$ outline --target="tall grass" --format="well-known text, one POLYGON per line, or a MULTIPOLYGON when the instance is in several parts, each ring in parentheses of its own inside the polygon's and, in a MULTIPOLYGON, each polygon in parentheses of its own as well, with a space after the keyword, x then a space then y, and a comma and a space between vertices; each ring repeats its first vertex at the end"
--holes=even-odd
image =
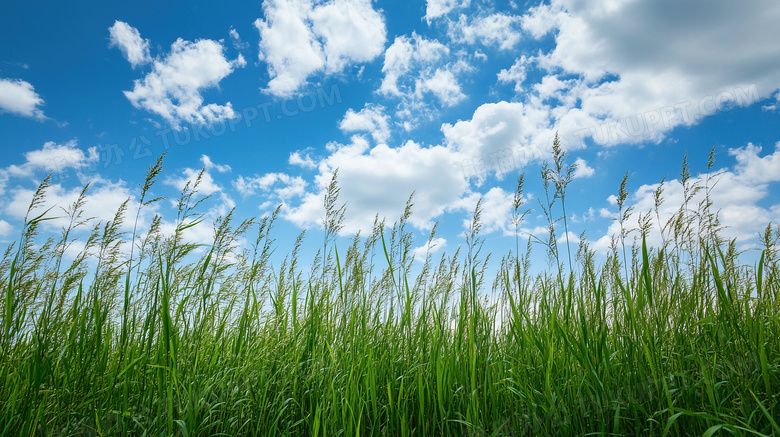
MULTIPOLYGON (((3 301, 0 319, 0 434, 17 436, 166 435, 305 435, 309 436, 356 435, 780 435, 780 302, 778 254, 779 230, 769 225, 760 237, 764 248, 756 266, 741 265, 734 241, 723 241, 709 202, 710 186, 692 186, 683 167, 686 202, 672 219, 661 223, 662 186, 656 193, 656 213, 640 217, 640 229, 626 229, 631 210, 622 207, 627 195, 625 179, 619 192, 621 231, 603 265, 585 242, 561 263, 554 233, 573 167, 565 167, 560 149, 552 172, 543 175, 551 185, 544 207, 552 237, 541 245, 555 263, 549 273, 530 274, 530 243, 521 251, 520 239, 502 259, 492 287, 485 276, 489 254, 483 254, 480 233, 481 203, 476 206, 464 249, 435 259, 429 255, 421 269, 413 268, 412 235, 406 226, 413 207, 413 197, 399 221, 390 227, 377 220, 370 235, 354 237, 350 242, 336 238, 344 216, 335 176, 326 196, 323 245, 310 268, 300 265, 303 232, 281 262, 271 263, 276 246, 271 232, 280 210, 262 218, 237 222, 232 212, 214 222, 212 242, 195 244, 184 239, 187 230, 202 221, 197 181, 181 193, 175 230, 164 236, 158 215, 142 235, 123 232, 127 203, 109 223, 94 225, 81 213, 87 191, 64 211, 69 220, 59 237, 38 235, 52 211, 39 215, 50 182, 46 179, 36 192, 19 241, 6 250, 0 268, 3 301), (84 247, 76 256, 65 256, 68 249, 87 230, 84 247), (692 209, 688 202, 698 190, 706 190, 706 201, 692 209), (661 232, 662 247, 647 247, 646 236, 661 232)), ((148 171, 138 207, 148 207, 160 161, 148 171)), ((524 219, 521 177, 511 223, 518 229, 524 219)))

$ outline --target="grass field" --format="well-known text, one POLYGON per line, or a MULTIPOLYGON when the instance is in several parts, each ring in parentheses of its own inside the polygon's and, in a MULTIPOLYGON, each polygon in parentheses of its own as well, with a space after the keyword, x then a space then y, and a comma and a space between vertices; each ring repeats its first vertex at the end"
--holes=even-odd
MULTIPOLYGON (((205 245, 188 242, 182 236, 200 217, 197 183, 182 192, 174 235, 162 235, 159 216, 145 232, 122 232, 122 223, 138 223, 123 207, 112 222, 95 225, 84 221, 81 200, 62 211, 31 209, 19 241, 7 249, 0 268, 2 299, 0 319, 0 433, 11 436, 176 435, 412 436, 609 435, 780 435, 780 291, 778 253, 780 230, 770 225, 762 231, 760 262, 744 266, 734 242, 721 239, 717 216, 708 203, 710 186, 693 186, 682 171, 687 200, 704 193, 706 202, 680 205, 679 213, 665 222, 652 211, 640 218, 640 229, 628 229, 625 180, 618 193, 621 229, 608 256, 596 256, 587 245, 556 245, 555 231, 566 230, 565 193, 570 174, 559 151, 552 166, 543 173, 549 192, 541 206, 553 232, 549 241, 515 241, 500 260, 497 274, 486 277, 488 253, 483 253, 477 205, 465 245, 460 250, 414 266, 408 211, 394 226, 378 223, 371 234, 349 240, 337 237, 344 211, 339 202, 336 177, 326 197, 322 249, 312 265, 300 265, 302 233, 294 247, 276 247, 272 229, 277 214, 239 223, 229 214, 214 225, 214 240, 205 245), (71 219, 60 235, 42 235, 46 218, 65 214, 71 219), (530 248, 552 260, 546 273, 532 274, 530 248), (77 233, 85 246, 76 257, 65 253, 77 233), (644 235, 662 235, 662 247, 646 247, 644 235), (271 263, 272 251, 287 253, 284 262, 271 263)), ((147 173, 139 206, 148 208, 161 163, 147 173)), ((515 198, 513 222, 519 228, 525 206, 521 194, 515 198)), ((30 208, 42 204, 48 183, 42 183, 30 208)))

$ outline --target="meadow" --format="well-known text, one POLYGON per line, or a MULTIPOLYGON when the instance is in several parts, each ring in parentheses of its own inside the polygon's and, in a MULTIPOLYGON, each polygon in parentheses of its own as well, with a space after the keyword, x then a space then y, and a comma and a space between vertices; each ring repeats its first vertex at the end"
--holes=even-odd
MULTIPOLYGON (((656 211, 642 213, 634 230, 628 224, 634 212, 627 205, 626 178, 617 193, 621 231, 607 256, 597 255, 585 242, 569 245, 555 242, 568 230, 565 195, 573 170, 556 147, 553 161, 541 171, 546 190, 537 206, 549 220, 549 235, 538 241, 518 234, 504 255, 484 253, 480 231, 481 204, 475 208, 463 247, 415 265, 409 218, 414 206, 412 196, 404 214, 392 225, 377 221, 370 235, 338 236, 344 215, 336 174, 325 198, 321 248, 312 263, 301 263, 302 232, 292 247, 277 247, 272 229, 280 211, 252 220, 236 220, 232 212, 215 222, 212 242, 190 242, 183 236, 204 218, 197 180, 180 194, 175 231, 165 234, 158 215, 142 233, 126 203, 110 222, 96 224, 83 216, 84 197, 61 210, 41 211, 51 181, 45 180, 37 190, 18 240, 7 248, 0 264, 0 434, 11 436, 246 436, 342 436, 780 435, 780 290, 778 252, 780 228, 757 229, 761 247, 757 262, 745 264, 735 241, 725 240, 709 195, 713 185, 692 183, 685 162, 681 176, 687 199, 674 216, 663 221, 657 210, 664 201, 662 185, 656 193, 656 211), (531 252, 545 254, 550 265, 542 274, 533 273, 531 252), (45 222, 56 215, 70 223, 54 234, 45 222), (646 244, 652 232, 664 241, 658 248, 646 244), (500 265, 488 278, 488 259, 500 265)), ((146 174, 136 207, 141 211, 160 201, 151 194, 162 170, 162 157, 146 174)), ((527 212, 521 176, 513 205, 512 224, 519 230, 527 212)))

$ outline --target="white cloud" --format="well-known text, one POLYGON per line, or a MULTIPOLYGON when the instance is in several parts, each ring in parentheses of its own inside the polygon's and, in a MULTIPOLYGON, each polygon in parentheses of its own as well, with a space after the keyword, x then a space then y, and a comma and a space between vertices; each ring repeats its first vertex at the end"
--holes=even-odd
POLYGON ((579 215, 575 213, 571 214, 570 218, 572 223, 585 223, 594 221, 596 217, 596 211, 593 207, 589 207, 583 214, 579 215))
POLYGON ((510 68, 499 73, 499 82, 515 83, 515 90, 531 90, 522 94, 522 101, 486 103, 475 110, 471 119, 441 125, 447 145, 480 162, 474 165, 477 176, 494 170, 498 175, 533 160, 548 158, 553 133, 558 132, 567 151, 585 147, 583 140, 589 138, 601 145, 658 141, 676 126, 695 124, 701 118, 735 106, 745 106, 772 95, 780 86, 780 47, 768 49, 779 56, 770 57, 750 48, 763 46, 765 41, 780 39, 780 28, 773 17, 780 16, 780 4, 764 9, 752 1, 745 6, 730 5, 717 8, 684 6, 667 0, 656 2, 589 0, 583 3, 572 0, 553 0, 552 5, 533 8, 523 18, 524 29, 536 38, 555 30, 555 47, 548 52, 517 61, 510 68), (547 72, 538 83, 529 84, 524 71, 532 66, 547 72), (739 28, 749 28, 750 32, 740 33, 739 28))
POLYGON ((224 165, 216 164, 212 161, 210 157, 205 154, 201 156, 201 161, 208 172, 213 169, 220 173, 230 172, 232 168, 228 165, 224 165))
POLYGON ((469 55, 465 52, 456 52, 454 60, 449 48, 438 41, 427 39, 413 32, 411 36, 397 36, 394 42, 386 51, 382 70, 384 74, 378 93, 387 97, 395 97, 401 99, 396 114, 407 131, 413 129, 421 121, 432 120, 438 111, 427 95, 432 94, 441 105, 452 106, 465 98, 458 80, 458 75, 473 71, 473 67, 464 59, 469 55))
POLYGON ((327 72, 332 73, 339 72, 352 62, 358 63, 371 61, 382 54, 386 40, 386 31, 383 17, 372 7, 370 0, 334 0, 318 6, 313 9, 310 17, 315 33, 322 38, 327 72))
POLYGON ((6 181, 10 177, 20 177, 31 178, 36 177, 36 172, 41 171, 52 174, 53 178, 65 179, 70 176, 69 171, 73 170, 78 175, 93 170, 93 166, 98 162, 99 156, 96 147, 91 147, 85 151, 79 148, 75 139, 63 144, 58 144, 54 142, 46 142, 41 149, 32 150, 25 153, 25 163, 18 165, 11 165, 0 171, 6 181))
POLYGON ((385 108, 377 105, 366 104, 364 108, 357 112, 350 108, 345 115, 339 124, 339 129, 346 133, 366 131, 370 133, 377 143, 385 142, 390 138, 389 118, 384 112, 385 108))
POLYGON ((165 179, 165 183, 174 187, 181 192, 189 184, 189 188, 194 188, 197 181, 197 193, 207 196, 222 191, 222 187, 214 181, 213 177, 209 171, 204 171, 201 175, 201 169, 185 168, 181 170, 181 176, 177 177, 170 177, 165 179), (200 174, 200 181, 198 181, 198 177, 200 174))
POLYGON ((459 8, 464 8, 470 6, 470 0, 427 0, 426 5, 426 13, 425 18, 428 24, 430 24, 432 20, 444 16, 454 9, 459 8))
POLYGON ((10 235, 10 234, 13 230, 13 226, 11 224, 4 220, 0 219, 0 237, 6 237, 10 235))
POLYGON ((5 112, 27 117, 35 118, 42 121, 46 118, 40 108, 44 103, 43 99, 36 93, 33 86, 29 83, 20 79, 15 80, 0 78, 0 114, 5 112))
POLYGON ((328 74, 339 73, 351 64, 371 61, 382 53, 386 39, 385 19, 372 7, 370 0, 335 0, 325 3, 315 3, 311 0, 265 0, 263 4, 264 20, 258 19, 254 23, 260 34, 260 60, 268 63, 268 71, 271 77, 266 91, 277 96, 288 96, 300 89, 312 74, 323 71, 328 74))
POLYGON ((425 262, 428 255, 432 256, 445 248, 447 243, 446 239, 440 237, 436 237, 431 240, 427 241, 421 246, 414 248, 412 252, 414 259, 419 262, 425 262))
POLYGON ((370 231, 375 214, 391 223, 397 221, 403 212, 408 198, 414 191, 414 205, 410 223, 420 229, 429 229, 433 224, 433 220, 446 211, 460 209, 459 200, 468 192, 469 186, 460 168, 460 155, 442 146, 425 147, 410 141, 395 149, 382 143, 370 149, 365 139, 356 135, 348 145, 331 144, 332 153, 320 163, 320 172, 315 178, 316 191, 305 194, 300 204, 285 211, 285 218, 300 226, 320 225, 324 214, 323 203, 324 192, 335 170, 339 170, 340 202, 348 203, 343 232, 354 233, 359 230, 370 231))
POLYGON ((249 43, 243 42, 237 30, 232 27, 229 30, 229 34, 231 39, 233 43, 233 47, 238 50, 248 49, 249 43))
POLYGON ((417 80, 416 91, 421 99, 423 93, 430 92, 436 96, 445 106, 453 106, 467 97, 462 92, 457 80, 451 71, 438 69, 431 76, 417 80))
POLYGON ((513 48, 520 40, 522 36, 520 30, 521 17, 502 13, 495 13, 490 15, 473 18, 461 15, 458 21, 450 23, 449 33, 452 39, 463 43, 472 44, 479 42, 485 46, 496 45, 502 50, 508 50, 513 48))
MULTIPOLYGON (((453 124, 445 123, 441 126, 445 143, 449 148, 464 154, 463 169, 469 176, 484 180, 487 175, 493 173, 500 178, 506 173, 531 163, 549 160, 552 156, 552 144, 556 133, 560 133, 561 147, 569 152, 582 147, 581 143, 569 139, 563 134, 573 131, 577 126, 585 123, 589 118, 580 111, 573 111, 566 117, 554 122, 560 111, 567 108, 554 108, 540 103, 538 98, 533 97, 527 102, 514 102, 500 101, 496 103, 485 103, 477 108, 470 119, 460 120, 453 124)), ((591 176, 593 170, 585 163, 577 174, 577 177, 591 176)))
POLYGON ((306 169, 314 169, 317 165, 313 158, 307 153, 305 156, 302 156, 301 151, 296 151, 291 153, 288 160, 288 164, 299 166, 306 169))
MULTIPOLYGON (((338 168, 339 202, 347 205, 343 233, 370 232, 375 216, 390 223, 396 222, 403 212, 410 195, 414 192, 411 225, 420 230, 430 230, 434 221, 446 213, 462 212, 470 217, 479 198, 483 199, 482 232, 486 234, 497 232, 513 236, 514 228, 510 226, 512 195, 499 187, 491 187, 483 194, 473 191, 463 164, 467 157, 463 150, 475 150, 454 143, 425 147, 411 140, 395 148, 381 142, 372 148, 365 137, 356 134, 348 144, 329 143, 326 148, 331 154, 319 162, 312 189, 304 194, 297 205, 286 204, 283 213, 284 218, 301 227, 320 226, 324 215, 323 198, 335 170, 338 168)), ((262 178, 238 180, 236 185, 239 190, 248 191, 255 187, 267 187, 277 180, 276 175, 267 175, 262 178)), ((539 229, 522 228, 520 234, 540 233, 539 229)), ((499 144, 501 139, 494 137, 478 141, 499 144)), ((470 126, 476 132, 483 128, 490 131, 490 126, 470 126)), ((506 120, 499 120, 500 129, 505 129, 506 120)), ((475 149, 487 147, 480 143, 475 149)), ((492 118, 485 113, 485 121, 492 118)))
POLYGON ((533 85, 533 89, 540 100, 545 100, 549 98, 555 98, 571 106, 573 101, 570 97, 565 95, 563 91, 570 89, 576 84, 576 80, 562 80, 554 75, 547 75, 542 78, 542 81, 533 85))
POLYGON ((282 202, 287 202, 294 197, 299 197, 305 193, 306 182, 300 177, 295 177, 282 173, 268 173, 261 176, 247 177, 240 176, 233 183, 234 186, 244 197, 260 193, 265 194, 267 198, 271 199, 270 194, 274 196, 278 200, 282 202))
POLYGON ((274 189, 274 193, 279 200, 286 202, 295 197, 299 197, 303 195, 306 187, 306 182, 300 177, 289 177, 279 180, 283 183, 281 186, 274 189))
MULTIPOLYGON (((203 165, 203 169, 185 168, 181 170, 181 175, 177 177, 169 177, 165 179, 165 183, 172 186, 181 192, 189 184, 189 188, 194 188, 197 181, 197 192, 202 195, 209 196, 215 193, 220 193, 223 200, 223 206, 225 203, 226 197, 221 186, 215 180, 211 173, 213 171, 220 173, 230 172, 232 168, 228 165, 215 164, 208 155, 201 155, 200 161, 203 165), (198 176, 200 176, 200 180, 198 182, 198 176)), ((224 215, 226 212, 219 214, 224 215)))
POLYGON ((762 107, 762 111, 777 111, 780 104, 780 91, 779 91, 774 94, 775 99, 775 102, 771 104, 763 105, 762 107))
POLYGON ((229 31, 229 34, 232 39, 239 43, 240 43, 241 39, 239 34, 235 29, 231 27, 229 31))
POLYGON ((526 103, 550 112, 550 120, 538 128, 556 125, 567 138, 590 137, 600 144, 634 143, 661 139, 675 126, 696 124, 700 118, 730 107, 748 105, 772 95, 780 86, 780 47, 773 46, 763 50, 754 49, 780 38, 780 28, 776 24, 780 16, 780 5, 757 0, 739 3, 723 3, 715 7, 704 1, 681 3, 672 1, 554 0, 549 4, 532 8, 522 19, 523 29, 537 39, 555 31, 555 47, 531 59, 552 77, 527 98, 526 103))
POLYGON ((566 244, 567 242, 567 236, 568 238, 568 243, 573 245, 577 244, 581 241, 580 240, 579 236, 575 234, 571 231, 568 231, 568 233, 565 233, 558 238, 557 241, 558 244, 566 244))
POLYGON ((537 127, 545 125, 549 115, 543 110, 518 102, 503 102, 484 104, 477 108, 470 120, 459 121, 453 125, 446 123, 441 127, 447 146, 462 153, 467 157, 487 159, 500 156, 504 160, 491 169, 503 174, 531 161, 548 156, 554 132, 548 129, 541 130, 537 127))
POLYGON ((521 25, 523 29, 531 34, 535 38, 539 39, 559 26, 559 14, 557 10, 554 11, 552 5, 543 3, 535 7, 530 8, 527 14, 524 15, 521 20, 521 25))
POLYGON ((118 47, 127 61, 131 64, 133 68, 149 63, 152 60, 149 49, 149 40, 141 38, 140 33, 137 29, 122 21, 117 20, 109 29, 110 38, 109 47, 118 47))
POLYGON ((311 1, 279 0, 281 1, 264 1, 263 6, 265 20, 256 19, 255 24, 260 34, 260 60, 269 63, 268 69, 271 79, 268 85, 268 92, 275 95, 286 96, 291 94, 302 86, 310 75, 324 67, 325 59, 321 44, 312 31, 307 19, 311 11, 311 1))
POLYGON ((134 81, 133 91, 124 91, 125 95, 134 107, 158 114, 177 129, 181 123, 208 124, 235 117, 232 105, 228 101, 224 106, 213 103, 205 104, 201 92, 207 89, 217 87, 219 82, 238 68, 245 66, 246 62, 241 54, 234 60, 228 60, 223 53, 224 48, 221 42, 206 39, 193 42, 183 40, 179 38, 172 44, 170 52, 163 58, 156 58, 152 64, 152 71, 143 78, 134 81))
POLYGON ((469 216, 463 222, 464 228, 468 229, 470 225, 470 221, 478 199, 481 198, 482 202, 481 222, 482 226, 481 232, 486 234, 499 231, 506 235, 514 232, 514 228, 510 228, 513 194, 506 191, 499 187, 493 187, 484 194, 472 193, 469 197, 462 200, 461 204, 462 208, 468 212, 469 216))
POLYGON ((517 93, 523 90, 522 84, 525 80, 527 75, 526 72, 526 65, 528 64, 528 60, 524 54, 522 57, 517 59, 509 69, 502 69, 497 75, 499 82, 504 83, 514 83, 514 89, 517 93))
POLYGON ((402 36, 396 37, 392 45, 386 50, 383 68, 384 77, 379 90, 381 94, 398 96, 407 93, 400 88, 398 81, 414 70, 426 70, 437 64, 442 59, 449 54, 449 49, 436 40, 429 40, 413 32, 412 37, 402 36))
POLYGON ((255 194, 258 189, 266 191, 270 188, 270 186, 278 180, 278 174, 274 173, 270 173, 262 176, 244 178, 242 175, 233 183, 237 190, 244 196, 255 194))
POLYGON ((763 150, 761 147, 749 143, 746 147, 738 149, 730 149, 728 153, 736 158, 737 162, 737 170, 740 177, 744 179, 759 183, 775 182, 780 181, 780 143, 775 144, 775 151, 770 155, 759 157, 759 153, 763 150))
POLYGON ((591 167, 589 167, 586 161, 580 157, 575 160, 575 165, 577 166, 573 175, 573 178, 585 178, 595 175, 595 170, 591 167))

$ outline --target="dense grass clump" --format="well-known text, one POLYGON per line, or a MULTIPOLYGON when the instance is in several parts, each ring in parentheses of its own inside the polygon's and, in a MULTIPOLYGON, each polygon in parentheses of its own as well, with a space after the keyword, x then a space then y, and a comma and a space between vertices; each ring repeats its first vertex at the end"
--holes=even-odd
MULTIPOLYGON (((413 265, 412 238, 407 226, 412 204, 393 227, 377 221, 371 234, 346 243, 337 237, 343 218, 335 176, 325 199, 324 240, 312 266, 299 265, 303 233, 280 263, 271 230, 279 211, 260 219, 236 223, 232 213, 214 223, 213 240, 207 244, 187 242, 183 235, 200 220, 196 181, 180 197, 175 231, 165 236, 159 215, 141 235, 122 232, 127 204, 107 223, 92 225, 81 214, 85 194, 65 211, 71 220, 59 237, 41 238, 40 225, 51 215, 35 215, 46 194, 47 180, 36 191, 21 239, 7 250, 0 266, 1 307, 0 324, 0 433, 13 436, 176 435, 408 436, 413 435, 780 435, 780 298, 777 230, 770 225, 762 235, 763 251, 756 266, 741 265, 734 241, 722 241, 716 214, 710 212, 709 185, 693 185, 683 167, 686 202, 669 221, 651 213, 639 218, 640 229, 630 229, 625 179, 618 194, 620 232, 603 264, 584 242, 575 253, 558 253, 555 230, 569 226, 553 212, 561 210, 573 168, 563 165, 563 152, 556 148, 554 165, 542 172, 547 192, 540 205, 550 224, 550 240, 539 244, 552 260, 548 273, 531 274, 530 240, 503 257, 492 285, 485 277, 488 255, 481 253, 480 206, 476 208, 464 249, 436 260, 429 256, 422 269, 413 265), (93 226, 80 251, 68 250, 86 226, 93 226), (651 232, 662 235, 662 247, 650 248, 644 241, 651 232), (689 206, 696 192, 705 192, 705 202, 689 206)), ((157 201, 149 195, 162 164, 150 168, 139 200, 142 209, 157 201)), ((521 177, 514 203, 513 222, 518 229, 524 218, 521 177)), ((656 205, 664 201, 659 187, 656 205)))

